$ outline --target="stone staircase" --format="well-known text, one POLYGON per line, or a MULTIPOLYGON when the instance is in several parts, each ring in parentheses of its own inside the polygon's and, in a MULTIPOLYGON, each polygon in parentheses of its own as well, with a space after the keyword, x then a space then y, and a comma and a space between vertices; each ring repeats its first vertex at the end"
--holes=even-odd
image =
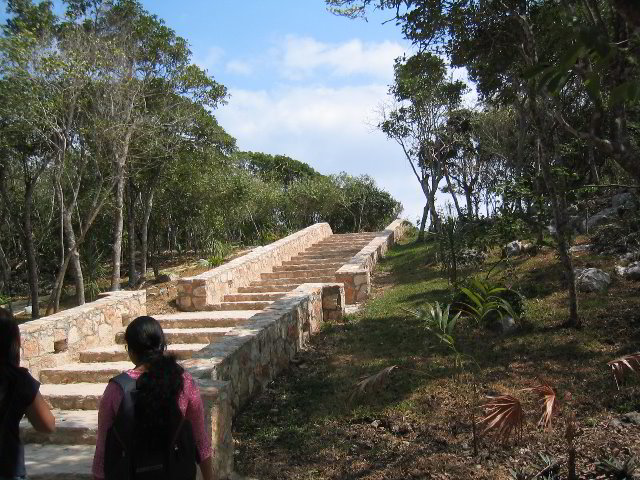
MULTIPOLYGON (((50 435, 38 433, 24 419, 21 425, 21 433, 26 445, 27 472, 32 480, 55 479, 91 479, 91 465, 96 439, 98 417, 97 412, 101 396, 110 378, 132 367, 124 347, 124 332, 116 332, 113 345, 88 349, 80 352, 77 361, 60 366, 42 369, 40 373, 41 393, 54 410, 57 421, 57 431, 50 435)), ((336 281, 335 272, 374 238, 376 233, 334 234, 319 242, 268 272, 261 273, 261 279, 224 296, 223 301, 206 311, 180 313, 154 316, 160 321, 168 341, 168 350, 182 361, 187 360, 209 345, 234 335, 234 328, 240 327, 252 317, 303 283, 324 283, 336 281)))

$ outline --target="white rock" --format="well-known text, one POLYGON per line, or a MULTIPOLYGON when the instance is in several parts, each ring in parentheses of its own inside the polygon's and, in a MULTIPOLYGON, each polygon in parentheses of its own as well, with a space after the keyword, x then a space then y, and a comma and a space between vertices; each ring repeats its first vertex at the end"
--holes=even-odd
POLYGON ((578 253, 585 252, 590 250, 592 246, 591 244, 586 244, 582 245, 577 245, 573 246, 568 250, 572 253, 578 253))
POLYGON ((502 333, 508 333, 516 329, 516 325, 515 321, 512 317, 508 316, 504 316, 498 320, 498 324, 499 328, 502 333))
POLYGON ((609 274, 597 268, 589 268, 581 270, 576 270, 576 283, 578 290, 585 292, 600 292, 607 289, 611 282, 609 274))
POLYGON ((611 207, 602 210, 591 216, 586 220, 582 222, 582 227, 583 231, 590 231, 598 226, 613 222, 619 218, 620 214, 617 208, 611 207))
POLYGON ((616 274, 617 275, 621 277, 625 277, 626 272, 626 268, 624 266, 616 265, 614 269, 614 270, 616 274))
POLYGON ((625 277, 632 280, 639 281, 640 281, 640 262, 635 262, 625 269, 625 277))
POLYGON ((520 254, 523 248, 523 245, 521 241, 517 240, 516 240, 507 244, 504 248, 504 253, 507 257, 516 255, 520 254))

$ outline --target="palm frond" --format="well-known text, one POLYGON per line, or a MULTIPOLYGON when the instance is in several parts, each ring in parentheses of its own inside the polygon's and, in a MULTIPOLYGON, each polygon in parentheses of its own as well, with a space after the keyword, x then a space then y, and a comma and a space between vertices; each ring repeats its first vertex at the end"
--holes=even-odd
POLYGON ((633 372, 637 373, 640 372, 640 352, 638 352, 633 354, 627 355, 611 361, 608 364, 612 370, 617 387, 619 390, 624 380, 625 374, 628 372, 633 372))
POLYGON ((516 398, 510 395, 500 395, 502 396, 488 397, 489 401, 480 407, 484 410, 486 415, 480 421, 478 425, 482 428, 481 436, 491 431, 495 431, 498 437, 504 442, 506 442, 514 429, 518 429, 521 435, 524 418, 524 414, 521 402, 516 398))
POLYGON ((357 397, 377 391, 379 391, 387 382, 391 374, 399 366, 393 365, 385 368, 374 374, 363 378, 355 384, 348 399, 349 403, 352 403, 357 397))
POLYGON ((538 423, 544 430, 550 427, 552 418, 557 412, 558 407, 556 401, 557 396, 554 389, 549 384, 543 384, 535 387, 523 389, 523 391, 535 393, 542 397, 544 411, 538 423))

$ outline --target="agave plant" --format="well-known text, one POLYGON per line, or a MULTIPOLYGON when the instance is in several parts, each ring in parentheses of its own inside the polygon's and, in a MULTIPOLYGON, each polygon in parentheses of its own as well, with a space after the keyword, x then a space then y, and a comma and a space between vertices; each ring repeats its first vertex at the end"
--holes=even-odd
POLYGON ((611 458, 603 460, 596 467, 598 471, 603 473, 609 477, 618 480, 633 480, 636 478, 634 472, 638 469, 639 465, 636 457, 632 456, 624 461, 615 458, 611 458))
POLYGON ((631 372, 640 373, 640 352, 638 352, 633 354, 627 355, 611 361, 608 364, 612 370, 617 388, 620 389, 627 372, 631 372))
POLYGON ((450 350, 456 355, 456 367, 462 367, 464 362, 463 355, 456 349, 454 334, 454 330, 462 311, 452 316, 450 311, 451 305, 447 305, 443 308, 438 301, 432 304, 428 303, 416 311, 406 310, 406 311, 422 321, 427 331, 435 336, 450 350))
POLYGON ((467 297, 468 301, 462 303, 462 311, 472 318, 478 323, 483 323, 488 319, 491 314, 496 313, 501 318, 506 314, 516 320, 518 317, 511 304, 506 300, 500 297, 500 294, 508 290, 503 287, 494 287, 485 282, 478 279, 473 279, 469 288, 463 287, 459 290, 467 297))

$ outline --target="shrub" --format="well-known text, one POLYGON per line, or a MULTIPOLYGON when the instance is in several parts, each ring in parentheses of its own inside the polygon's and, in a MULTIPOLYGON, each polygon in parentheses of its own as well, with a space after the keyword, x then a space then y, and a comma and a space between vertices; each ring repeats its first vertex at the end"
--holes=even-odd
POLYGON ((515 291, 504 287, 492 285, 485 281, 474 279, 465 287, 461 287, 454 298, 454 309, 465 314, 465 316, 472 318, 479 324, 487 326, 506 315, 511 316, 514 320, 519 318, 523 310, 522 297, 515 291))

